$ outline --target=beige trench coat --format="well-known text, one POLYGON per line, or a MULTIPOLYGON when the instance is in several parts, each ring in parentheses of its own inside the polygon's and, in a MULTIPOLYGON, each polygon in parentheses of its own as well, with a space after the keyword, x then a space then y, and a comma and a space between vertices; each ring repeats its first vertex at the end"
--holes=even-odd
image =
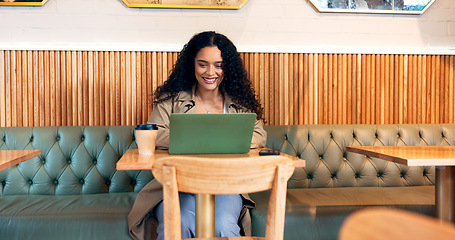
MULTIPOLYGON (((150 212, 162 199, 162 186, 156 180, 152 180, 140 191, 138 195, 131 211, 128 216, 128 222, 129 232, 133 239, 141 240, 144 239, 156 239, 156 229, 158 225, 157 220, 150 216, 150 212)), ((195 113, 195 86, 191 91, 182 91, 175 100, 168 100, 155 106, 152 113, 147 123, 154 123, 158 125, 157 148, 168 148, 169 144, 169 118, 171 113, 195 113)), ((241 227, 242 235, 249 236, 251 232, 249 209, 254 207, 254 203, 247 194, 242 194, 244 207, 240 215, 239 224, 241 227)), ((255 148, 264 147, 266 143, 266 133, 263 127, 263 121, 257 120, 254 130, 251 148, 255 148)), ((248 111, 236 105, 225 93, 224 97, 228 113, 239 113, 248 111)))

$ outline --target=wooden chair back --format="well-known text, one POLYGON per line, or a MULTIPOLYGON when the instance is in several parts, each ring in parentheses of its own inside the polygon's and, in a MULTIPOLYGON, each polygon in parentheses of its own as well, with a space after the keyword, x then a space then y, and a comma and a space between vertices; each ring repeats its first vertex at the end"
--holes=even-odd
POLYGON ((346 219, 341 228, 339 235, 339 240, 400 240, 404 239, 421 240, 433 239, 444 240, 451 240, 455 239, 455 225, 451 223, 441 221, 435 218, 412 212, 402 210, 387 208, 369 208, 355 212, 346 219))
POLYGON ((153 165, 152 170, 154 176, 163 186, 165 233, 165 240, 181 239, 180 216, 180 212, 178 195, 178 191, 199 194, 236 194, 257 192, 271 189, 271 193, 269 201, 266 230, 266 239, 275 240, 283 239, 285 207, 287 182, 294 170, 294 162, 285 156, 259 156, 244 158, 235 158, 229 155, 222 157, 212 157, 209 155, 180 156, 176 155, 157 160, 153 165))

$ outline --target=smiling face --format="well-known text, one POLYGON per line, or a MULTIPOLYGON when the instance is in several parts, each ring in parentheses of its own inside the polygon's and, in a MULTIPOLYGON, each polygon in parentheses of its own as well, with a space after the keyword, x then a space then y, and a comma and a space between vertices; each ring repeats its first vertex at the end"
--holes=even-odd
POLYGON ((221 51, 215 46, 211 46, 202 48, 197 54, 195 58, 195 76, 197 80, 197 87, 198 91, 219 91, 219 86, 222 81, 224 76, 223 67, 223 60, 221 55, 221 51))

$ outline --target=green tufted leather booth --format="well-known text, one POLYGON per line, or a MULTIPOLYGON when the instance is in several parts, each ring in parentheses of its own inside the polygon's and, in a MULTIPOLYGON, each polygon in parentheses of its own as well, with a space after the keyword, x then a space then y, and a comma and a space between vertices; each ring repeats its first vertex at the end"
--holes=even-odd
POLYGON ((153 178, 150 171, 116 171, 115 164, 128 148, 137 148, 134 139, 132 126, 113 126, 111 127, 66 127, 0 128, 0 149, 40 149, 42 155, 0 172, 0 239, 16 240, 35 239, 130 239, 127 229, 126 217, 130 210, 138 192, 153 178))
MULTIPOLYGON (((0 128, 0 149, 41 149, 40 156, 0 172, 0 239, 129 239, 126 218, 138 193, 153 177, 149 171, 116 171, 115 164, 128 148, 136 148, 132 126, 95 126, 91 127, 70 127, 0 128)), ((346 152, 345 147, 351 145, 455 145, 455 124, 435 124, 431 125, 310 125, 266 126, 269 147, 306 160, 307 166, 296 170, 289 183, 285 229, 285 239, 336 239, 340 225, 347 215, 358 209, 369 206, 386 206, 403 208, 429 215, 434 215, 434 167, 408 167, 346 152)), ((252 211, 252 230, 255 235, 264 235, 268 192, 251 194, 258 207, 252 211)))
MULTIPOLYGON (((267 146, 306 160, 306 168, 296 169, 288 184, 288 188, 284 237, 288 240, 293 239, 337 239, 337 235, 342 222, 350 213, 361 208, 372 206, 394 207, 422 213, 431 216, 435 216, 434 199, 435 167, 409 167, 345 151, 346 146, 401 145, 455 145, 455 124, 438 124, 416 125, 407 124, 405 125, 331 125, 267 126, 268 139, 267 146)), ((264 235, 267 193, 256 193, 250 195, 257 202, 257 208, 252 211, 252 225, 253 235, 264 235)))

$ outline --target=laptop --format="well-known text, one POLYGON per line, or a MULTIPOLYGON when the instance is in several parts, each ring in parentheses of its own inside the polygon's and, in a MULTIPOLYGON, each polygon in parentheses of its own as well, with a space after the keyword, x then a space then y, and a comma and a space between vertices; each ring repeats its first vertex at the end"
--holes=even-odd
POLYGON ((247 153, 249 152, 256 119, 256 113, 241 113, 219 114, 203 114, 181 113, 173 113, 170 117, 170 127, 169 154, 207 154, 230 153, 247 153))

